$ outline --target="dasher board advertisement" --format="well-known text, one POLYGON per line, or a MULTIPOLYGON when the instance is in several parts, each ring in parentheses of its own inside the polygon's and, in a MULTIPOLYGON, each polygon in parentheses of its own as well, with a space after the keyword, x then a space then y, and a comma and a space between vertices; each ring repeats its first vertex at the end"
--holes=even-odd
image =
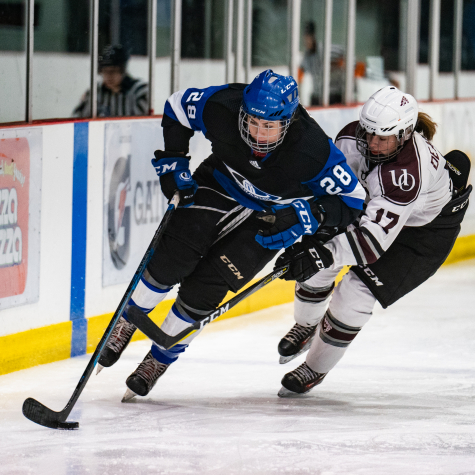
POLYGON ((0 131, 0 310, 7 308, 37 301, 39 297, 39 287, 41 199, 42 141, 42 128, 21 129, 8 129, 0 131))
POLYGON ((104 198, 103 275, 103 286, 129 282, 133 276, 166 210, 167 201, 161 192, 159 180, 151 163, 155 149, 163 149, 163 139, 160 121, 119 121, 105 124, 104 159, 104 198))

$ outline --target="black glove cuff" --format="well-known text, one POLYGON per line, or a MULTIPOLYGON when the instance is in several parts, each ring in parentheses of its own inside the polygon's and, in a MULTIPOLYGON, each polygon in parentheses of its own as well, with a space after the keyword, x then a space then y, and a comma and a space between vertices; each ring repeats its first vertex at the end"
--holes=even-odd
POLYGON ((185 158, 189 160, 192 158, 188 156, 184 152, 168 151, 156 150, 154 153, 155 158, 158 160, 165 158, 170 158, 181 157, 185 158))
POLYGON ((318 222, 320 227, 324 225, 326 220, 326 212, 324 208, 319 202, 314 201, 310 203, 310 208, 313 215, 318 222))
POLYGON ((169 200, 173 197, 174 193, 177 188, 177 186, 172 172, 159 177, 160 181, 160 185, 163 193, 165 197, 169 200))
POLYGON ((322 270, 322 266, 326 268, 330 267, 334 262, 333 255, 331 251, 327 248, 324 245, 321 241, 314 236, 309 236, 302 239, 302 243, 308 253, 313 259, 313 264, 315 268, 318 268, 318 270, 322 270))

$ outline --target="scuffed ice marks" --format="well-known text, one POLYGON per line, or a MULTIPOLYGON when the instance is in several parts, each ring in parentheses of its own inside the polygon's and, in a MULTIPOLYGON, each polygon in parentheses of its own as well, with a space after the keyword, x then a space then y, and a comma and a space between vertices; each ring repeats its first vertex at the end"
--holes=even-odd
POLYGON ((63 407, 88 361, 88 357, 80 357, 0 376, 0 475, 153 475, 157 474, 190 475, 475 475, 475 347, 473 340, 475 329, 474 309, 475 268, 474 264, 444 268, 420 288, 386 311, 377 308, 372 319, 353 343, 344 358, 319 387, 301 399, 283 400, 276 397, 282 375, 302 363, 303 357, 283 366, 278 364, 277 343, 292 325, 292 304, 209 325, 148 396, 126 404, 120 404, 126 379, 150 348, 147 342, 132 343, 117 364, 89 381, 71 417, 81 423, 79 431, 66 433, 45 429, 26 420, 21 413, 21 404, 27 396, 36 397, 55 410, 63 407))

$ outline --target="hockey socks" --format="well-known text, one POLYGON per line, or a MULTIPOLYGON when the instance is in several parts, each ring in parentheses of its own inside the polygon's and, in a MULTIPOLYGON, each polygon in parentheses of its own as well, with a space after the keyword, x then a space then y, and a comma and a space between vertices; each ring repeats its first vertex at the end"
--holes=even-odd
POLYGON ((295 288, 294 309, 294 317, 297 323, 292 328, 282 339, 278 346, 278 351, 280 355, 279 363, 284 364, 294 359, 309 349, 315 336, 318 323, 322 318, 329 303, 334 287, 334 282, 324 287, 315 288, 303 283, 297 283, 295 288))
MULTIPOLYGON (((184 304, 178 297, 176 302, 173 305, 160 328, 167 334, 171 336, 174 336, 194 324, 196 320, 191 317, 190 313, 196 314, 202 312, 195 310, 191 312, 189 307, 184 304)), ((168 350, 154 343, 152 346, 151 353, 156 360, 163 364, 170 364, 177 360, 180 353, 183 353, 191 342, 202 330, 198 330, 186 338, 180 343, 174 346, 168 350)))
POLYGON ((317 325, 324 315, 329 303, 335 285, 333 281, 331 284, 324 287, 316 288, 304 283, 296 283, 294 303, 294 317, 296 322, 301 325, 307 327, 317 325))
POLYGON ((165 298, 170 290, 170 288, 162 285, 155 281, 146 269, 140 280, 129 301, 123 314, 117 323, 106 345, 102 351, 98 364, 97 374, 101 371, 102 367, 109 367, 116 363, 131 340, 136 328, 133 324, 128 322, 127 317, 127 309, 131 306, 136 306, 146 313, 149 313, 159 303, 165 298))
MULTIPOLYGON (((141 278, 128 303, 128 306, 134 305, 139 307, 143 311, 148 314, 162 301, 164 300, 171 289, 171 287, 165 286, 157 282, 146 269, 141 278)), ((127 306, 123 316, 127 319, 127 306)))
POLYGON ((354 272, 350 272, 345 275, 335 291, 328 309, 324 317, 317 327, 317 334, 307 355, 306 361, 309 367, 319 373, 328 373, 340 360, 358 333, 371 317, 373 308, 376 300, 370 291, 354 272))

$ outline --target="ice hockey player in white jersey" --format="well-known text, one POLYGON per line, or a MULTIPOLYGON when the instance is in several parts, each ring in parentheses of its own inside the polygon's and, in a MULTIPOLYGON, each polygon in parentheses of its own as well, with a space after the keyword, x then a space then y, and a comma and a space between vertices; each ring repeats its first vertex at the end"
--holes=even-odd
POLYGON ((454 245, 468 202, 472 186, 466 187, 470 163, 466 155, 458 151, 452 151, 444 158, 430 141, 435 133, 436 125, 427 114, 418 112, 418 104, 411 95, 403 93, 393 86, 388 86, 375 93, 363 106, 359 121, 348 124, 337 136, 335 144, 344 153, 351 168, 366 191, 365 209, 358 221, 324 244, 316 236, 304 237, 302 241, 290 247, 277 259, 276 267, 290 262, 290 270, 283 278, 297 281, 294 305, 294 315, 296 323, 279 344, 280 362, 286 363, 310 348, 304 363, 284 376, 279 396, 283 397, 305 393, 318 385, 343 356, 351 342, 371 316, 376 299, 386 308, 431 277, 443 263, 454 245), (334 291, 334 280, 344 265, 352 266, 334 291))

